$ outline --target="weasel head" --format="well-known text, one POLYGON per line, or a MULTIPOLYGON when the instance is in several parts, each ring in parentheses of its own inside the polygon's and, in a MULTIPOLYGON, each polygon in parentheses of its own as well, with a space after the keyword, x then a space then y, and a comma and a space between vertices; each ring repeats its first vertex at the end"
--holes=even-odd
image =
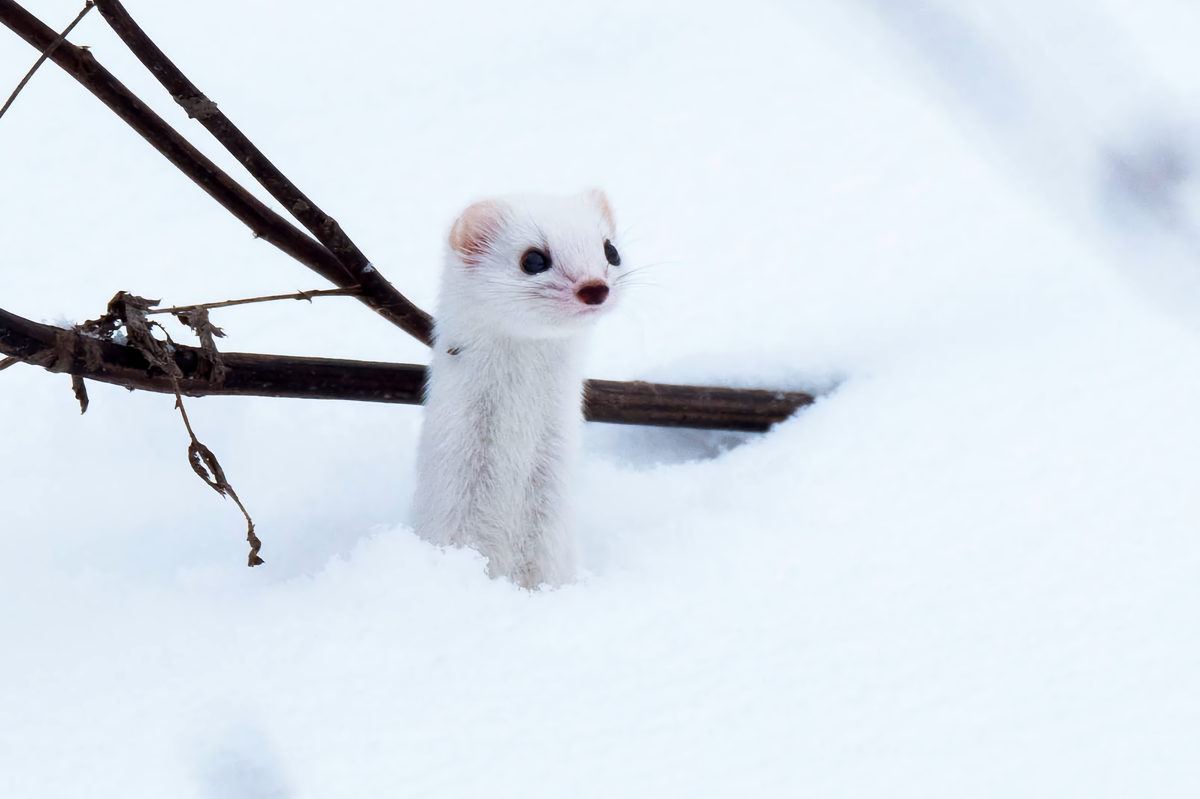
POLYGON ((577 334, 613 307, 620 293, 614 280, 622 260, 616 245, 613 214, 603 191, 595 190, 571 197, 515 196, 475 203, 460 216, 451 230, 438 317, 439 327, 451 326, 461 333, 464 326, 525 339, 556 338, 577 334))

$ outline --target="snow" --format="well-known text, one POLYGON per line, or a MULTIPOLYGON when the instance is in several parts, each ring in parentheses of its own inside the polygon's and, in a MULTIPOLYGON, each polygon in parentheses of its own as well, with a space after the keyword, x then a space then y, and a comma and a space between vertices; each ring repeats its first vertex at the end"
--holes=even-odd
MULTIPOLYGON (((823 390, 817 404, 763 436, 591 425, 577 491, 584 570, 574 585, 532 594, 487 578, 479 555, 429 547, 408 529, 419 408, 252 398, 189 399, 187 413, 254 517, 267 565, 250 570, 238 508, 201 485, 186 464, 187 436, 169 398, 90 382, 91 406, 82 418, 65 377, 18 364, 0 374, 0 720, 0 795, 7 797, 641 796, 1006 797, 1193 797, 1200 788, 1199 504, 1200 358, 1188 247, 1159 226, 1108 224, 1086 156, 1050 174, 1030 152, 1138 140, 1132 112, 1073 123, 1045 113, 1013 135, 955 96, 928 61, 915 60, 875 4, 697 2, 322 4, 214 0, 199 7, 129 2, 129 10, 182 69, 418 304, 432 309, 442 237, 458 209, 491 194, 604 187, 614 204, 626 263, 648 266, 627 306, 600 327, 589 356, 591 377, 823 390)), ((252 236, 71 80, 44 66, 0 123, 3 308, 36 319, 94 319, 118 289, 179 304, 318 288, 321 280, 252 236)), ((424 348, 347 297, 213 310, 232 350, 421 363, 424 348)), ((1138 70, 1111 103, 1158 102, 1187 128, 1200 16, 1179 0, 1103 4, 1110 28, 1087 28, 1093 9, 1059 0, 1053 20, 1082 19, 1058 60, 1119 29, 1138 70)), ((93 12, 71 36, 240 181, 237 165, 173 104, 93 12)), ((1046 37, 1017 3, 1005 14, 962 14, 974 33, 1063 92, 1093 76, 1079 96, 1105 97, 1103 74, 1020 59, 1046 37)), ((36 55, 5 30, 0 72, 14 86, 36 55)), ((79 11, 73 1, 31 0, 29 9, 60 28, 79 11)))

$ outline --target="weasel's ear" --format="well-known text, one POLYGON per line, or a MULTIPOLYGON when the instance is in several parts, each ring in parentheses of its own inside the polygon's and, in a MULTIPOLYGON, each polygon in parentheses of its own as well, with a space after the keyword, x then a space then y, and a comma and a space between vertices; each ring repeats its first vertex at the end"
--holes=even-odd
POLYGON ((598 189, 593 189, 586 193, 588 197, 599 210, 609 229, 609 235, 615 235, 615 220, 608 200, 604 192, 598 189))
POLYGON ((455 223, 449 235, 449 243, 452 249, 466 260, 474 260, 484 255, 490 243, 494 242, 503 225, 504 211, 497 202, 488 200, 475 203, 466 209, 455 223))

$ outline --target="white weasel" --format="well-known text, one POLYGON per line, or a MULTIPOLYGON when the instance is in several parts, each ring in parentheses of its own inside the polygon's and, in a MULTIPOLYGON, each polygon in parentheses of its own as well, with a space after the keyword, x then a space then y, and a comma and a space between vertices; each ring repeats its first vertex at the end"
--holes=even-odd
POLYGON ((487 557, 490 576, 504 576, 527 588, 565 583, 574 575, 575 549, 570 533, 568 485, 581 425, 581 339, 597 318, 612 307, 619 293, 614 270, 620 264, 612 212, 602 191, 571 197, 515 196, 473 204, 455 223, 449 235, 434 332, 434 343, 419 452, 414 512, 416 533, 437 544, 472 547, 487 557))

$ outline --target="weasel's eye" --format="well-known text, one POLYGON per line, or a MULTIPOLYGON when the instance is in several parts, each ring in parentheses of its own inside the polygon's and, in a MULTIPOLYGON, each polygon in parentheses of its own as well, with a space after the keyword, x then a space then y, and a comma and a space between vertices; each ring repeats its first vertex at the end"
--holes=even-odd
POLYGON ((551 260, 548 254, 536 249, 530 249, 521 257, 521 267, 524 272, 531 275, 541 273, 551 268, 551 260))
POLYGON ((618 252, 615 246, 610 241, 606 239, 604 243, 604 250, 606 258, 609 264, 614 266, 618 266, 622 263, 618 252))

